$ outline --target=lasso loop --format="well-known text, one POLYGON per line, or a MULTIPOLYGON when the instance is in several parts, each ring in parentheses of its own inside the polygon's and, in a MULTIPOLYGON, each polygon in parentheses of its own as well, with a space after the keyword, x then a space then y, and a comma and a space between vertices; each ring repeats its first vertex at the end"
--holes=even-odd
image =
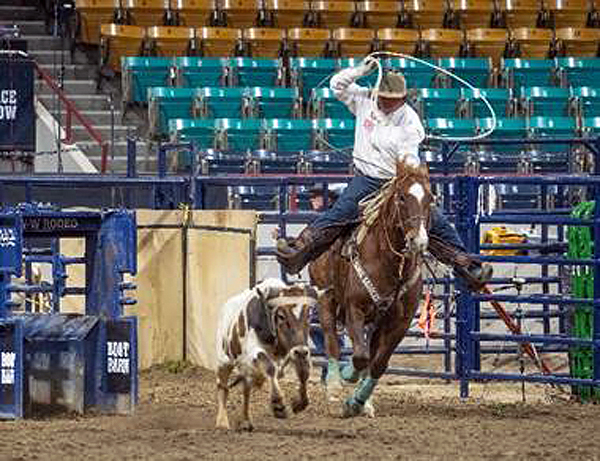
MULTIPOLYGON (((432 68, 454 79, 473 91, 475 96, 481 99, 490 112, 492 120, 491 127, 485 131, 476 135, 472 136, 455 137, 428 135, 425 137, 430 140, 447 141, 459 142, 464 141, 473 141, 485 138, 490 135, 495 131, 497 124, 497 116, 492 106, 486 97, 475 87, 467 81, 455 74, 441 67, 416 57, 397 52, 385 51, 376 51, 367 56, 375 59, 378 69, 378 75, 375 87, 371 97, 374 101, 376 99, 379 86, 383 77, 383 69, 379 57, 388 56, 404 58, 432 68)), ((345 151, 352 147, 339 148, 334 146, 321 136, 321 141, 331 149, 336 152, 349 156, 345 151)), ((332 73, 320 81, 315 88, 320 88, 331 77, 332 73)), ((314 92, 310 98, 311 104, 314 97, 314 92)))

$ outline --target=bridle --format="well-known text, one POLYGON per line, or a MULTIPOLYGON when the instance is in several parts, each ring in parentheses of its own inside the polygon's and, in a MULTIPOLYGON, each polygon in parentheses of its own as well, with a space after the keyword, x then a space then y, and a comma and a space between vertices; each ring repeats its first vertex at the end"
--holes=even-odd
MULTIPOLYGON (((402 249, 396 250, 393 245, 389 236, 388 226, 384 224, 384 232, 388 246, 391 252, 400 258, 399 272, 401 271, 404 264, 404 260, 411 251, 408 244, 409 242, 411 233, 414 233, 413 229, 419 228, 421 225, 425 225, 426 230, 428 228, 431 214, 422 212, 422 213, 403 219, 399 201, 397 197, 398 191, 392 196, 393 204, 393 211, 391 219, 400 224, 398 227, 404 237, 404 245, 402 249)), ((406 175, 396 180, 400 186, 410 175, 406 175)), ((431 195, 429 188, 424 185, 427 194, 431 195)))

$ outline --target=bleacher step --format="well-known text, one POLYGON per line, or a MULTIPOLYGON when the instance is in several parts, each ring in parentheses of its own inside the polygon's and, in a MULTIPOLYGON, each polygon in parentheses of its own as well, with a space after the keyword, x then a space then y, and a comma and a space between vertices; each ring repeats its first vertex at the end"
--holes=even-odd
MULTIPOLYGON (((91 110, 110 110, 109 96, 102 94, 73 94, 68 97, 80 111, 91 110)), ((57 110, 59 106, 65 106, 54 94, 43 94, 38 96, 40 100, 49 111, 53 112, 57 110)))
MULTIPOLYGON (((120 110, 115 110, 113 115, 110 110, 83 110, 79 112, 94 125, 110 125, 114 116, 114 122, 117 126, 121 123, 121 119, 122 115, 120 110)), ((65 118, 66 110, 63 108, 60 113, 61 117, 61 122, 62 120, 64 124, 65 118)))
POLYGON ((38 63, 39 64, 50 64, 59 65, 66 64, 64 65, 73 64, 72 58, 69 52, 65 52, 63 53, 59 50, 29 50, 31 54, 38 63))
POLYGON ((66 80, 89 79, 94 79, 97 75, 97 69, 93 66, 82 64, 69 64, 64 66, 51 64, 41 64, 40 67, 47 73, 54 78, 57 78, 63 67, 64 71, 64 77, 66 80))
MULTIPOLYGON (((116 140, 124 140, 130 134, 134 134, 136 131, 136 127, 132 126, 116 125, 114 127, 114 136, 116 140)), ((100 134, 103 140, 110 141, 112 133, 111 126, 109 125, 103 125, 99 124, 94 120, 92 123, 93 128, 100 134)), ((73 134, 76 140, 90 138, 90 135, 85 127, 82 125, 74 123, 72 128, 73 130, 73 134)))
MULTIPOLYGON (((24 35, 23 37, 27 42, 29 51, 48 50, 60 50, 67 47, 68 43, 66 39, 61 39, 60 37, 56 37, 48 35, 37 34, 35 35, 24 35)), ((68 51, 64 53, 69 53, 68 51)))
MULTIPOLYGON (((96 81, 88 79, 87 80, 81 79, 76 80, 65 80, 63 83, 63 90, 69 98, 70 95, 92 95, 96 94, 96 81)), ((53 91, 44 82, 38 81, 36 89, 36 94, 40 95, 53 94, 53 91)))
POLYGON ((40 18, 40 14, 36 7, 30 6, 6 5, 0 4, 0 21, 32 20, 40 18))
POLYGON ((17 20, 9 18, 0 18, 0 26, 8 26, 17 25, 21 34, 25 39, 27 35, 42 35, 46 33, 46 29, 44 21, 38 20, 30 20, 26 21, 22 20, 17 20))

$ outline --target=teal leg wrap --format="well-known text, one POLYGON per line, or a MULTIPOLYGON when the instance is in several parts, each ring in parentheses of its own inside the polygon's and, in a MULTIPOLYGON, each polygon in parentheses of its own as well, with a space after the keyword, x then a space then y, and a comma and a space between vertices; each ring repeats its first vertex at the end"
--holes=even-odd
POLYGON ((328 364, 326 381, 328 382, 333 381, 337 381, 341 380, 340 366, 338 360, 334 358, 328 358, 328 364))
POLYGON ((357 387, 354 392, 353 399, 358 403, 362 405, 370 398, 379 380, 369 377, 365 377, 367 378, 363 378, 357 387))
POLYGON ((359 375, 358 371, 356 371, 351 361, 347 365, 342 368, 341 372, 341 376, 345 381, 349 382, 354 383, 358 381, 359 375))

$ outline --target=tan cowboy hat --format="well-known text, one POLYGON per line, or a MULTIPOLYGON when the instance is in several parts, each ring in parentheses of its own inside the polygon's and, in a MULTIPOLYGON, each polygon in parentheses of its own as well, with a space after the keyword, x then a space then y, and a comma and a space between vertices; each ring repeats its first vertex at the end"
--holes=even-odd
POLYGON ((402 73, 398 72, 388 72, 384 74, 384 75, 380 83, 377 94, 379 96, 387 98, 403 98, 407 95, 407 91, 405 78, 402 73))

